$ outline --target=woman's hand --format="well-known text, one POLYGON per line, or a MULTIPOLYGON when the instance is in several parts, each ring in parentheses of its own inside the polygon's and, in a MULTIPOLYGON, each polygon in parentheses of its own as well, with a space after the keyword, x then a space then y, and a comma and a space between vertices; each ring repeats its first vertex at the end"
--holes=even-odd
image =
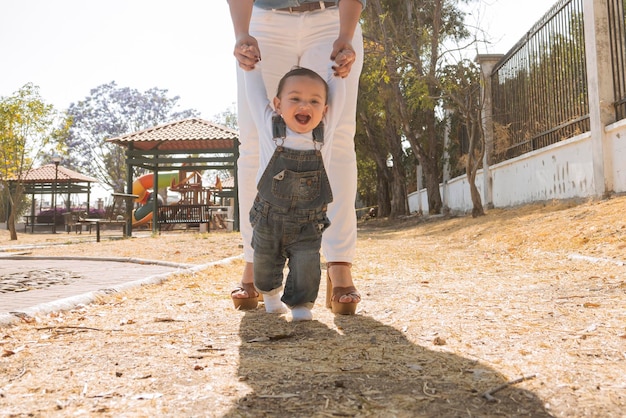
POLYGON ((333 49, 330 59, 336 63, 333 65, 334 75, 345 79, 350 73, 352 65, 356 59, 356 54, 352 46, 351 42, 346 41, 338 38, 333 45, 333 49))
POLYGON ((261 60, 261 56, 257 40, 248 34, 239 38, 238 37, 234 50, 234 55, 238 62, 239 67, 246 71, 254 69, 256 64, 261 60))

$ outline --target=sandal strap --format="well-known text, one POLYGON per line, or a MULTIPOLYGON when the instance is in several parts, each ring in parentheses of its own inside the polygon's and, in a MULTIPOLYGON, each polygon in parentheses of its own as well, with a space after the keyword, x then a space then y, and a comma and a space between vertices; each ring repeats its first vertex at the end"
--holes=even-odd
POLYGON ((357 290, 354 286, 349 286, 347 287, 333 287, 333 292, 331 300, 334 301, 338 301, 343 296, 350 296, 359 300, 361 300, 361 296, 357 290))
MULTIPOLYGON (((331 300, 338 302, 342 296, 349 296, 355 299, 361 300, 361 296, 357 290, 354 286, 340 287, 332 287, 332 295, 331 300)), ((333 262, 326 262, 327 271, 331 267, 336 265, 345 266, 352 268, 352 262, 333 261, 333 262)))
POLYGON ((334 261, 332 262, 328 262, 326 263, 327 269, 335 265, 339 265, 346 266, 351 268, 352 267, 352 263, 350 262, 334 261))
MULTIPOLYGON (((240 283, 235 289, 231 291, 231 297, 234 293, 241 292, 245 292, 248 294, 248 298, 258 298, 259 294, 256 289, 252 283, 240 283)), ((243 299, 247 299, 245 298, 240 298, 243 299)))

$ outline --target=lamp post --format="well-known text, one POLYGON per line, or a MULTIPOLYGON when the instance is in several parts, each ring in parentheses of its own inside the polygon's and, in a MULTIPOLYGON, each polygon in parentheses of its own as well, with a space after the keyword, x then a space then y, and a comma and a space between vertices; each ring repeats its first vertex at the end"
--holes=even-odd
POLYGON ((62 157, 55 152, 52 156, 51 159, 55 166, 55 179, 53 185, 53 193, 52 197, 53 201, 53 220, 52 233, 56 235, 56 195, 57 191, 58 173, 58 167, 62 157))

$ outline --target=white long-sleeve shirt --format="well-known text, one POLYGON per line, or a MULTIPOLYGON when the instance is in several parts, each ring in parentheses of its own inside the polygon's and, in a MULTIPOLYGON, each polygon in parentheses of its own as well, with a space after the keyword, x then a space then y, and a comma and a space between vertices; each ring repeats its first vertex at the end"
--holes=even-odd
MULTIPOLYGON (((276 114, 268 97, 262 75, 261 64, 257 63, 254 70, 244 72, 246 95, 251 113, 258 131, 259 141, 259 169, 256 179, 257 185, 277 146, 273 138, 272 119, 276 114)), ((329 167, 330 153, 336 125, 344 107, 346 91, 345 82, 342 78, 335 76, 332 68, 333 62, 329 62, 328 71, 325 78, 329 86, 328 109, 323 119, 324 125, 324 141, 321 151, 325 167, 329 167)), ((298 150, 310 150, 315 148, 313 139, 312 132, 302 133, 297 133, 288 128, 282 147, 298 150)))

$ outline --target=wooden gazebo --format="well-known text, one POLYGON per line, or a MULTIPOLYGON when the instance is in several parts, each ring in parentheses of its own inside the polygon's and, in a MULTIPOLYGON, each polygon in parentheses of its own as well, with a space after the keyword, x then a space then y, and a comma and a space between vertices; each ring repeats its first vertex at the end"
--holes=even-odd
MULTIPOLYGON (((154 179, 154 184, 158 184, 159 172, 172 171, 199 171, 212 169, 219 170, 232 170, 234 178, 234 184, 232 189, 222 189, 222 196, 232 198, 234 202, 234 228, 239 230, 239 220, 237 190, 238 133, 231 129, 197 118, 190 118, 161 125, 133 133, 110 139, 106 141, 126 148, 127 177, 126 182, 128 195, 132 194, 133 177, 134 167, 141 168, 153 173, 154 179)), ((158 219, 158 199, 153 199, 153 219, 158 219)), ((158 227, 156 222, 152 222, 152 228, 155 233, 158 227)), ((127 225, 129 231, 133 228, 130 218, 127 225)))
MULTIPOLYGON (((31 206, 29 214, 31 225, 31 230, 34 226, 34 221, 36 209, 35 204, 35 196, 40 195, 51 195, 56 204, 58 195, 66 196, 66 211, 70 211, 71 199, 71 195, 86 194, 87 210, 89 212, 91 191, 92 183, 99 183, 97 179, 77 172, 63 166, 52 163, 26 171, 20 181, 24 187, 24 195, 31 195, 31 206)), ((12 180, 9 184, 16 181, 12 180)))

